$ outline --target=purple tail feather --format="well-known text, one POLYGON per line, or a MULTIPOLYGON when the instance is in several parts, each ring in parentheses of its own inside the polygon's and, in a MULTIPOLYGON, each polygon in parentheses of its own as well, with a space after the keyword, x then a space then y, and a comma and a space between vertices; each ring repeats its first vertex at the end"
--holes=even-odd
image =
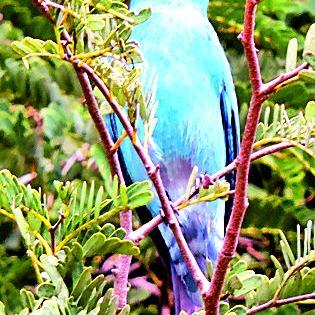
POLYGON ((180 311, 184 311, 190 315, 202 309, 203 305, 201 297, 197 287, 192 278, 190 274, 187 274, 185 281, 177 274, 174 266, 172 264, 171 268, 173 288, 175 307, 175 314, 178 315, 180 311), (187 287, 187 281, 191 282, 192 286, 187 287), (193 290, 190 289, 193 288, 193 290))

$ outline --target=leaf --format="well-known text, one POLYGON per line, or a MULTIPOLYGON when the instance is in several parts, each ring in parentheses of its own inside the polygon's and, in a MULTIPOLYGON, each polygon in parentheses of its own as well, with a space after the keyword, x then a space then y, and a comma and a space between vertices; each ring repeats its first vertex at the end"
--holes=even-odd
POLYGON ((39 297, 48 298, 52 297, 52 296, 56 295, 56 289, 54 285, 50 283, 41 283, 37 288, 37 294, 39 297))
POLYGON ((12 207, 12 211, 15 216, 16 221, 18 225, 20 232, 25 242, 27 247, 31 246, 32 242, 31 240, 31 236, 29 232, 29 226, 23 215, 23 214, 20 208, 18 208, 12 207))
POLYGON ((84 307, 86 306, 92 293, 95 288, 97 288, 105 281, 104 276, 105 275, 98 275, 93 281, 89 283, 89 285, 85 287, 80 298, 78 302, 78 304, 84 307))
POLYGON ((29 291, 23 288, 23 289, 20 290, 21 301, 22 301, 23 306, 28 308, 32 310, 34 307, 35 303, 35 299, 33 293, 29 291))
MULTIPOLYGON (((305 109, 305 118, 308 120, 315 119, 315 101, 309 101, 305 109)), ((315 77, 315 71, 314 73, 314 79, 315 77)))
POLYGON ((231 315, 233 313, 237 315, 246 315, 247 311, 247 308, 245 306, 241 305, 236 305, 238 306, 235 306, 229 310, 227 314, 231 315))
POLYGON ((52 282, 57 289, 57 294, 62 294, 62 296, 66 297, 70 296, 69 295, 68 289, 56 267, 58 264, 58 260, 55 256, 41 255, 40 259, 43 265, 43 267, 45 271, 49 276, 52 282), (58 289, 59 286, 59 291, 58 289))
POLYGON ((147 205, 152 201, 154 196, 152 192, 150 191, 146 191, 148 192, 138 193, 140 194, 133 195, 133 197, 129 199, 128 206, 129 209, 134 209, 143 206, 147 205))
POLYGON ((297 64, 298 43, 298 42, 296 38, 294 38, 289 41, 289 42, 287 50, 286 63, 286 72, 288 72, 295 69, 297 64))
POLYGON ((92 280, 91 276, 92 268, 93 267, 85 267, 84 271, 83 271, 75 284, 74 283, 73 289, 71 293, 71 297, 72 295, 76 301, 79 298, 83 291, 85 287, 87 287, 92 280))
POLYGON ((44 301, 42 306, 41 309, 34 312, 32 313, 35 315, 59 315, 60 313, 58 305, 58 301, 59 302, 57 298, 53 299, 51 299, 44 301))
POLYGON ((106 237, 102 233, 98 232, 98 233, 93 234, 84 245, 83 248, 83 256, 86 257, 90 257, 100 253, 100 250, 106 241, 106 237))
POLYGON ((105 23, 104 18, 102 15, 98 14, 89 14, 87 17, 87 21, 89 28, 93 31, 98 31, 102 30, 105 26, 105 23))
POLYGON ((220 315, 224 315, 229 309, 229 304, 226 302, 221 301, 219 306, 220 310, 219 308, 219 313, 220 315))
POLYGON ((307 33, 305 40, 303 53, 303 57, 307 56, 308 55, 315 56, 315 23, 311 25, 307 33))
POLYGON ((242 280, 241 279, 242 284, 242 288, 234 292, 234 296, 236 297, 247 294, 248 293, 251 291, 256 289, 261 285, 262 281, 262 276, 260 275, 254 275, 242 280))
POLYGON ((133 20, 136 25, 143 23, 149 19, 152 13, 150 8, 143 8, 138 14, 134 14, 132 17, 133 20))
POLYGON ((5 310, 5 306, 0 300, 0 315, 6 315, 5 310))
POLYGON ((119 315, 129 315, 130 313, 130 306, 129 305, 125 305, 121 311, 120 311, 119 315))
POLYGON ((92 235, 87 242, 83 245, 83 251, 84 257, 91 257, 97 255, 103 256, 109 253, 113 253, 129 255, 139 255, 139 249, 135 246, 134 246, 133 242, 126 240, 122 240, 117 237, 113 237, 107 238, 101 233, 99 232, 92 235))

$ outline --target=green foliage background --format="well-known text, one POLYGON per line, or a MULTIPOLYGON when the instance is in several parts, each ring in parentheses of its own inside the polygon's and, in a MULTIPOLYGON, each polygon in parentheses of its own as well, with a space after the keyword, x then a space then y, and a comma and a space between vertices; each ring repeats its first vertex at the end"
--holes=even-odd
MULTIPOLYGON (((54 180, 72 180, 92 182, 98 187, 103 183, 95 164, 99 157, 99 141, 86 109, 81 105, 82 97, 75 74, 70 66, 56 62, 32 59, 30 70, 26 69, 21 60, 10 47, 11 42, 29 36, 44 39, 54 39, 54 33, 51 26, 32 4, 30 0, 2 0, 0 4, 0 12, 2 20, 0 24, 0 169, 8 169, 18 177, 34 172, 38 175, 32 182, 32 187, 42 187, 47 196, 56 194, 53 184, 54 180), (78 161, 67 170, 69 159, 79 156, 78 161)), ((274 155, 263 158, 253 164, 251 173, 250 196, 250 206, 245 222, 244 235, 257 238, 260 245, 258 251, 267 257, 271 254, 279 255, 277 229, 283 229, 293 240, 296 223, 306 226, 307 219, 315 220, 314 208, 315 204, 315 163, 313 158, 298 149, 290 149, 274 155)), ((297 38, 301 52, 305 35, 310 25, 315 22, 315 2, 311 0, 264 0, 259 7, 257 18, 256 39, 264 79, 269 80, 284 70, 287 45, 291 38, 297 38)), ((240 109, 242 126, 243 126, 250 96, 250 89, 247 70, 242 47, 236 36, 242 31, 244 0, 225 0, 223 1, 211 1, 209 5, 209 16, 225 48, 232 67, 240 109)), ((35 281, 30 263, 24 258, 25 250, 15 226, 4 217, 0 215, 0 298, 12 312, 20 310, 21 306, 17 299, 19 289, 34 285, 35 281)), ((296 115, 299 111, 303 111, 308 101, 315 100, 315 85, 298 81, 276 94, 266 105, 273 107, 277 103, 286 105, 289 115, 296 115)), ((130 304, 136 303, 134 314, 157 314, 158 299, 153 297, 146 291, 132 289, 130 304)), ((149 271, 155 274, 156 267, 154 263, 155 251, 150 240, 146 240, 141 246, 141 254, 138 258, 144 266, 140 272, 149 271)), ((248 261, 250 266, 266 273, 270 273, 270 259, 260 262, 240 248, 239 254, 248 261)), ((51 217, 55 220, 58 216, 57 207, 51 207, 51 217)), ((290 314, 295 314, 295 309, 291 309, 290 314)))

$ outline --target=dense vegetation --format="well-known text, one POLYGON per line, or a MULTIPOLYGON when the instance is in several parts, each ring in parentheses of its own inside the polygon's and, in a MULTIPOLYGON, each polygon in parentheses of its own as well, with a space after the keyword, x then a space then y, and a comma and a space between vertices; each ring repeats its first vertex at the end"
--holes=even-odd
MULTIPOLYGON (((86 314, 99 304, 99 314, 114 314, 116 300, 111 297, 112 265, 111 253, 125 253, 134 255, 130 280, 131 287, 128 301, 133 314, 160 314, 160 302, 169 303, 162 293, 169 284, 156 259, 156 251, 150 239, 145 239, 138 248, 128 241, 123 240, 125 233, 119 227, 117 214, 125 200, 134 209, 151 201, 150 185, 146 182, 123 189, 110 176, 107 162, 101 147, 99 138, 85 106, 79 84, 71 66, 59 60, 36 58, 21 59, 16 46, 11 47, 12 41, 20 41, 27 36, 44 40, 56 40, 52 25, 29 0, 2 0, 0 4, 0 171, 0 185, 0 298, 9 314, 19 312, 24 308, 33 309, 36 303, 42 303, 45 298, 55 296, 57 291, 64 295, 63 306, 76 315, 85 308, 86 314), (56 227, 57 251, 63 250, 54 263, 49 260, 52 253, 48 241, 51 236, 50 229, 56 227), (40 231, 43 239, 29 232, 29 224, 31 229, 40 231), (105 256, 106 262, 103 275, 98 275, 105 256), (70 291, 73 298, 72 305, 66 298, 70 291), (41 283, 34 299, 35 283, 41 283), (34 191, 22 183, 30 183, 34 191), (46 272, 44 276, 40 274, 40 268, 46 272)), ((243 230, 244 241, 238 250, 239 258, 247 262, 247 266, 241 262, 231 271, 230 278, 247 268, 270 277, 274 276, 274 263, 279 272, 294 263, 299 254, 295 246, 297 224, 305 228, 310 220, 315 220, 315 168, 314 149, 300 146, 263 157, 252 164, 249 195, 250 203, 243 230), (293 251, 287 262, 289 246, 280 230, 287 236, 293 251)), ((258 8, 256 36, 263 77, 266 81, 284 71, 288 43, 293 38, 297 38, 299 57, 303 49, 304 38, 311 24, 315 22, 315 2, 311 0, 292 1, 288 0, 264 0, 258 8)), ((257 139, 257 147, 267 139, 285 138, 297 142, 314 136, 314 124, 309 134, 303 128, 306 120, 314 122, 315 74, 303 77, 284 88, 266 102, 257 139), (284 117, 291 122, 285 131, 273 126, 284 117)), ((243 127, 251 94, 247 68, 242 46, 236 36, 242 31, 244 0, 213 1, 209 5, 209 16, 225 48, 232 66, 243 127)), ((297 307, 290 305, 273 311, 269 310, 263 314, 313 314, 310 305, 297 307)), ((300 294, 315 292, 314 267, 300 290, 300 294)), ((305 271, 285 289, 289 297, 309 271, 305 271)), ((227 285, 226 292, 234 292, 238 296, 248 293, 237 287, 232 288, 227 285)), ((110 111, 107 105, 99 96, 104 115, 110 111)), ((114 79, 108 81, 114 92, 118 94, 114 79)), ((251 305, 255 297, 246 297, 246 305, 251 305)), ((53 302, 51 298, 51 305, 40 314, 47 314, 53 302)), ((91 25, 97 30, 97 21, 91 21, 91 25)), ((256 293, 264 300, 262 290, 256 293)), ((231 299, 232 306, 238 299, 231 299)), ((134 226, 140 226, 137 218, 134 226)), ((56 49, 51 43, 50 50, 56 49)))

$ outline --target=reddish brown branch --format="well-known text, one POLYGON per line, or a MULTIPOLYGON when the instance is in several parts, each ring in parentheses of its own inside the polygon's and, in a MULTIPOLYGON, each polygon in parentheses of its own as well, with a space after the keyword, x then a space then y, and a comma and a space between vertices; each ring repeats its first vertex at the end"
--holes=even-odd
MULTIPOLYGON (((148 222, 133 232, 129 235, 129 239, 137 243, 143 239, 147 236, 163 221, 161 215, 158 215, 148 222)), ((264 156, 269 155, 284 149, 289 148, 295 146, 291 143, 287 142, 283 142, 281 143, 275 144, 259 150, 259 151, 252 153, 251 157, 251 161, 254 161, 264 156)), ((214 174, 210 177, 210 181, 214 181, 226 175, 232 171, 236 168, 236 164, 237 159, 221 170, 214 174)), ((182 204, 186 197, 183 196, 174 202, 173 206, 176 207, 182 204)), ((191 196, 195 196, 198 192, 198 188, 197 188, 191 192, 191 196)))
POLYGON ((247 315, 252 315, 267 309, 274 307, 278 307, 289 304, 296 303, 307 300, 311 299, 315 299, 315 293, 312 293, 308 294, 297 296, 279 300, 273 301, 275 300, 271 300, 265 303, 258 306, 252 308, 247 311, 247 315))
MULTIPOLYGON (((117 175, 120 183, 124 185, 124 180, 117 154, 116 152, 111 152, 113 142, 108 131, 102 115, 100 111, 96 100, 93 94, 93 90, 88 77, 86 73, 79 68, 76 63, 73 63, 85 97, 88 110, 99 134, 108 160, 111 168, 112 175, 117 175)), ((131 261, 131 257, 127 256, 120 256, 118 263, 118 272, 116 277, 114 290, 119 298, 119 307, 123 307, 127 303, 128 280, 129 269, 131 261)), ((32 0, 33 2, 46 17, 54 24, 55 20, 49 11, 50 7, 64 11, 65 11, 65 7, 49 0, 32 0)), ((125 229, 128 235, 132 230, 132 213, 126 209, 126 211, 120 213, 120 221, 121 227, 125 229)), ((70 61, 72 54, 68 46, 71 41, 71 38, 65 29, 62 34, 63 44, 65 55, 65 60, 70 61)))
POLYGON ((268 95, 285 86, 287 81, 295 77, 303 70, 308 68, 310 66, 305 62, 293 70, 289 72, 281 74, 280 76, 271 81, 267 83, 263 84, 263 87, 261 93, 262 94, 268 95))
MULTIPOLYGON (((117 153, 112 153, 111 150, 113 143, 103 117, 101 113, 96 100, 93 94, 93 91, 87 74, 81 71, 81 69, 76 67, 76 71, 85 97, 88 110, 92 118, 100 136, 104 147, 107 158, 110 164, 113 176, 117 174, 120 184, 125 184, 117 153)), ((128 281, 129 268, 131 261, 131 256, 123 255, 119 257, 118 264, 118 272, 115 280, 114 291, 119 298, 119 307, 122 308, 127 303, 128 281)), ((120 226, 126 230, 127 236, 132 230, 132 215, 131 210, 120 212, 120 226)))
POLYGON ((201 292, 205 293, 209 286, 209 282, 200 269, 186 242, 175 214, 170 201, 167 196, 160 174, 159 166, 154 165, 150 157, 135 134, 134 130, 121 106, 115 100, 111 98, 108 89, 105 84, 94 72, 87 64, 81 65, 81 69, 87 73, 94 82, 105 97, 120 121, 128 136, 131 140, 134 148, 142 162, 146 170, 148 176, 152 182, 156 191, 169 226, 173 233, 185 262, 197 284, 201 292))
POLYGON ((242 223, 248 204, 247 194, 248 190, 248 178, 252 151, 260 116, 263 101, 267 98, 266 91, 273 92, 276 86, 285 79, 286 81, 286 76, 282 76, 282 79, 275 79, 276 85, 270 84, 268 90, 263 86, 258 58, 257 51, 255 46, 254 37, 256 11, 258 0, 247 0, 245 5, 244 26, 244 30, 240 37, 243 45, 249 68, 249 74, 252 90, 252 94, 239 156, 237 160, 237 171, 235 193, 235 197, 230 220, 227 229, 223 247, 220 253, 214 273, 211 282, 209 291, 204 295, 205 306, 207 315, 218 315, 220 298, 226 273, 230 262, 234 256, 236 249, 242 223))

